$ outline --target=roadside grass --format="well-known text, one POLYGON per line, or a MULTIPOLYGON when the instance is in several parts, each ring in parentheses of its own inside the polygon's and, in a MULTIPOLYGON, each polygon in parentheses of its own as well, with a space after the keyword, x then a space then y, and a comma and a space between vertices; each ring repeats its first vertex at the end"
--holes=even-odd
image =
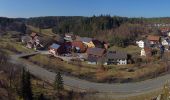
POLYGON ((128 82, 139 81, 155 77, 159 76, 160 74, 164 72, 167 66, 166 63, 161 62, 155 63, 150 63, 142 65, 133 64, 116 66, 117 65, 109 66, 105 66, 105 68, 103 71, 100 66, 95 65, 85 66, 86 64, 85 63, 83 64, 79 62, 77 63, 69 63, 61 60, 61 59, 53 57, 49 57, 48 55, 37 54, 37 55, 29 57, 28 60, 34 63, 44 67, 48 69, 53 70, 54 72, 58 70, 65 72, 78 77, 97 82, 119 82, 117 83, 128 82))
POLYGON ((116 97, 117 94, 101 94, 102 95, 98 94, 100 95, 94 95, 96 94, 89 96, 84 96, 86 97, 82 100, 152 100, 158 96, 161 92, 163 90, 156 90, 156 91, 144 93, 139 93, 139 95, 135 96, 121 97, 116 97), (115 97, 113 96, 115 95, 115 97))
POLYGON ((135 54, 135 55, 139 54, 140 56, 140 51, 141 49, 137 46, 131 45, 129 46, 124 48, 115 46, 110 47, 109 50, 123 51, 128 53, 129 54, 135 54))

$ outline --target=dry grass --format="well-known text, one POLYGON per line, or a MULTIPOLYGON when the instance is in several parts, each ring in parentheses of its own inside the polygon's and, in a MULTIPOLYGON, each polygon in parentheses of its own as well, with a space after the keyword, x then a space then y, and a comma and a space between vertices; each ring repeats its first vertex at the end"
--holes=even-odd
POLYGON ((121 97, 115 97, 118 95, 114 94, 107 94, 103 95, 105 94, 97 95, 86 96, 83 100, 151 100, 156 97, 161 93, 161 90, 157 90, 153 92, 151 92, 140 94, 136 96, 121 97))
POLYGON ((111 50, 122 51, 126 52, 130 54, 134 54, 138 55, 136 54, 140 55, 140 51, 141 49, 137 46, 129 45, 131 46, 129 46, 125 48, 115 46, 108 48, 111 50))
POLYGON ((3 37, 0 37, 0 45, 1 49, 2 49, 8 53, 9 54, 18 53, 22 53, 20 52, 24 53, 28 53, 33 51, 32 50, 25 47, 19 42, 18 42, 14 39, 7 35, 3 37))
POLYGON ((75 64, 65 62, 53 57, 52 58, 45 55, 38 54, 29 58, 29 60, 33 62, 41 65, 47 68, 47 69, 60 70, 67 72, 73 75, 87 77, 93 80, 93 81, 104 82, 109 81, 109 80, 114 78, 115 79, 114 82, 124 82, 129 80, 130 81, 139 81, 150 78, 158 76, 159 74, 164 72, 165 70, 166 64, 162 62, 149 64, 143 65, 139 67, 138 65, 130 64, 126 66, 121 65, 119 66, 113 65, 115 66, 106 66, 109 67, 104 70, 98 70, 102 67, 94 65, 86 66, 86 64, 85 63, 75 64), (129 69, 133 69, 133 71, 129 71, 129 69))
POLYGON ((65 62, 53 57, 51 58, 47 57, 49 56, 39 54, 34 56, 33 56, 29 58, 32 62, 37 62, 37 63, 42 65, 45 66, 47 67, 45 68, 52 68, 57 70, 57 69, 72 73, 72 74, 77 75, 84 75, 95 72, 95 69, 94 68, 88 69, 90 68, 75 65, 71 64, 69 64, 66 62, 65 62))
MULTIPOLYGON (((55 36, 54 32, 53 34, 51 27, 50 29, 41 29, 41 32, 43 36, 55 36)), ((31 26, 26 26, 28 27, 33 31, 39 33, 39 28, 31 26)))

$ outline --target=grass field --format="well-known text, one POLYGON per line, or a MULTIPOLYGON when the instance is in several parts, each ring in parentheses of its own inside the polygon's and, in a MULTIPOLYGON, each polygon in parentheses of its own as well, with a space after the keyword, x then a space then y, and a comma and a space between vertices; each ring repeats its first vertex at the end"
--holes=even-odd
POLYGON ((130 46, 124 48, 115 46, 109 48, 109 50, 123 51, 128 53, 131 54, 140 55, 140 51, 141 49, 137 46, 130 45, 130 46))
POLYGON ((25 47, 19 42, 14 38, 9 37, 11 36, 5 35, 7 36, 0 37, 0 45, 1 49, 8 53, 8 54, 23 53, 28 53, 34 51, 25 47))

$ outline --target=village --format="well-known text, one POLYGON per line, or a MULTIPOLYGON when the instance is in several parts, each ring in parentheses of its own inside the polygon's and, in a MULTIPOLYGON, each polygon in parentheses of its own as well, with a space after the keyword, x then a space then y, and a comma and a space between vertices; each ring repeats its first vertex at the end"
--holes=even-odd
MULTIPOLYGON (((52 42, 47 44, 51 44, 50 45, 46 45, 48 49, 49 54, 54 56, 60 58, 65 61, 73 61, 71 60, 85 61, 89 64, 96 65, 126 65, 130 63, 128 62, 131 58, 128 56, 131 55, 124 51, 119 50, 111 50, 109 49, 110 45, 110 43, 103 41, 98 40, 94 38, 85 37, 81 37, 73 34, 74 33, 66 33, 60 41, 52 42)), ((164 52, 168 52, 170 49, 170 38, 169 40, 170 34, 170 29, 168 28, 161 28, 160 31, 161 31, 161 35, 149 35, 145 36, 140 40, 136 40, 136 43, 133 44, 139 48, 140 48, 140 53, 139 51, 137 56, 138 56, 142 58, 150 58, 155 55, 159 55, 159 59, 162 59, 164 52)), ((21 40, 22 40, 22 42, 27 48, 31 48, 36 50, 40 50, 45 46, 41 38, 37 33, 33 32, 28 36, 23 36, 21 40)))

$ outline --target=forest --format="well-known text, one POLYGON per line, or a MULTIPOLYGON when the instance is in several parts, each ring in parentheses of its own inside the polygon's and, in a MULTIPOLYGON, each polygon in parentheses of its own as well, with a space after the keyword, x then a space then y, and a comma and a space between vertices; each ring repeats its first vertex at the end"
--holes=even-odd
POLYGON ((96 38, 103 41, 110 42, 112 45, 125 46, 128 44, 126 43, 131 43, 135 40, 133 39, 136 38, 142 35, 147 34, 159 34, 159 29, 154 27, 155 28, 146 26, 150 24, 161 23, 170 23, 170 18, 166 17, 160 18, 145 18, 141 17, 137 18, 132 18, 116 16, 105 15, 95 16, 95 15, 91 17, 75 16, 52 16, 42 17, 22 18, 8 18, 0 17, 0 32, 2 33, 5 31, 17 31, 22 33, 26 33, 27 28, 26 26, 28 25, 42 29, 52 29, 53 33, 60 34, 69 33, 71 32, 77 35, 96 38))

